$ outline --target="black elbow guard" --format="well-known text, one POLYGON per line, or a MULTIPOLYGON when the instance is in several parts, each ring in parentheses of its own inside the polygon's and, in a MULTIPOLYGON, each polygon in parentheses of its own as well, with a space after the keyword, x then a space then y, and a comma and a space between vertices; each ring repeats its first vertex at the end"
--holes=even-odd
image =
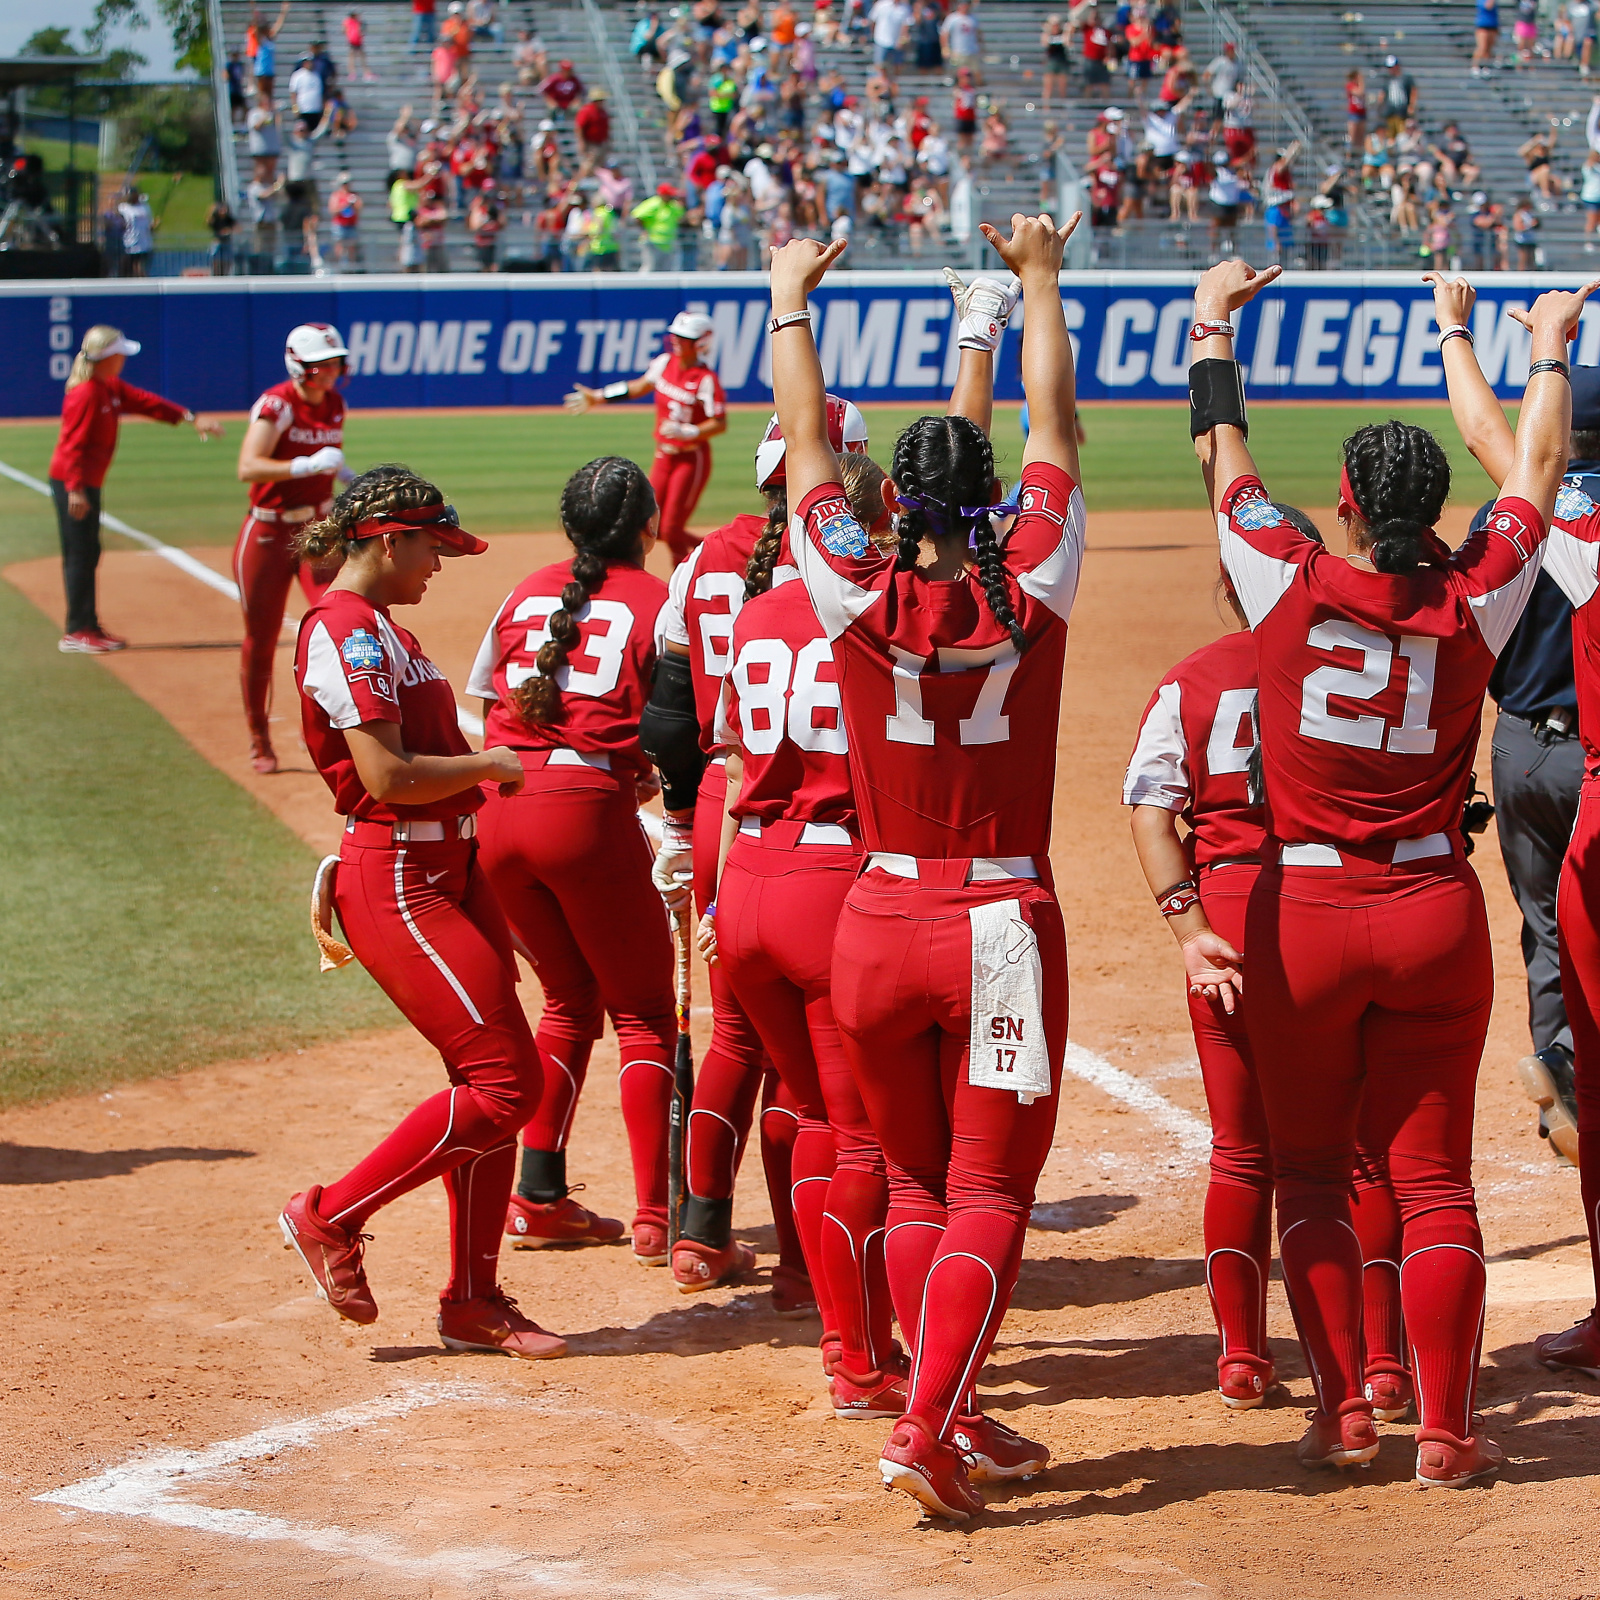
POLYGON ((699 721, 695 711, 691 668, 688 658, 664 651, 656 661, 650 698, 643 711, 640 724, 640 743, 661 774, 665 807, 672 811, 692 809, 706 760, 701 749, 699 721))
POLYGON ((1221 424, 1238 426, 1247 439, 1248 431, 1242 366, 1236 361, 1207 357, 1192 363, 1189 369, 1191 413, 1191 437, 1195 438, 1221 424))

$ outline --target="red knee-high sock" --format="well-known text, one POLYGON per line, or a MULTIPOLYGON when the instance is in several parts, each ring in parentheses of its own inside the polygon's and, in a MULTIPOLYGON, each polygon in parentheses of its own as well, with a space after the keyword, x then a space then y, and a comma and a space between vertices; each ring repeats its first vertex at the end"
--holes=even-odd
POLYGON ((962 1412, 976 1410, 975 1383, 1010 1300, 1020 1262, 1027 1214, 962 1208, 951 1214, 937 1253, 928 1269, 913 1370, 909 1408, 944 1436, 962 1412))
POLYGON ((791 1155, 791 1199, 794 1224, 800 1239, 801 1249, 826 1334, 834 1334, 839 1326, 829 1282, 823 1264, 823 1217, 835 1163, 834 1137, 826 1122, 803 1116, 799 1121, 791 1155))
POLYGON ((1352 1221, 1361 1245, 1363 1261, 1363 1316, 1366 1374, 1403 1372, 1407 1369, 1400 1289, 1401 1223, 1399 1206, 1387 1181, 1370 1182, 1357 1181, 1353 1191, 1352 1221))
POLYGON ((507 1207, 516 1169, 517 1145, 512 1139, 464 1163, 444 1175, 450 1210, 451 1278, 442 1298, 461 1300, 482 1297, 497 1287, 497 1266, 507 1207))
POLYGON ((1580 1190, 1590 1244, 1592 1269, 1596 1287, 1595 1304, 1600 1307, 1600 1132, 1588 1133, 1580 1131, 1578 1138, 1580 1173, 1580 1190))
POLYGON ((716 1034, 697 1075, 687 1137, 685 1160, 686 1178, 690 1194, 705 1199, 731 1199, 743 1140, 748 1132, 761 1076, 759 1067, 754 1067, 737 1055, 719 1047, 716 1034))
POLYGON ((665 1227, 667 1220, 668 1163, 667 1156, 669 1111, 673 1084, 672 1056, 655 1046, 649 1054, 628 1052, 621 1064, 619 1086, 622 1115, 629 1143, 636 1191, 635 1223, 648 1222, 665 1227))
POLYGON ((808 1275, 808 1269, 793 1206, 793 1153, 799 1130, 798 1107, 773 1071, 764 1073, 762 1088, 762 1108, 759 1125, 762 1162, 772 1210, 780 1266, 795 1275, 808 1275))
MULTIPOLYGON (((1362 1268, 1359 1242, 1345 1215, 1330 1215, 1323 1200, 1316 1209, 1296 1216, 1289 1205, 1280 1205, 1280 1256, 1291 1306, 1314 1381, 1320 1409, 1326 1414, 1336 1414, 1344 1402, 1364 1396, 1365 1377, 1362 1332, 1362 1268)), ((1342 1193, 1337 1200, 1342 1210, 1348 1203, 1342 1193)))
POLYGON ((1406 1332, 1411 1348, 1421 1426, 1464 1438, 1470 1434, 1484 1319, 1486 1272, 1476 1215, 1468 1208, 1446 1208, 1423 1215, 1405 1229, 1405 1252, 1400 1278, 1406 1332))
POLYGON ((593 1043, 593 1039, 576 1037, 565 1029, 550 1028, 547 1018, 539 1027, 536 1038, 545 1067, 543 1088, 538 1106, 522 1132, 523 1147, 533 1150, 558 1151, 566 1149, 577 1104, 585 1082, 593 1043))
POLYGON ((1271 1254, 1271 1189, 1212 1180, 1207 1189, 1203 1221, 1207 1287, 1222 1350, 1218 1362, 1244 1360, 1261 1364, 1263 1370, 1269 1362, 1266 1338, 1266 1293, 1271 1254))
POLYGON ((890 1172, 890 1200, 886 1220, 885 1267, 894 1310, 913 1357, 917 1347, 923 1298, 930 1266, 938 1252, 948 1219, 945 1207, 942 1180, 936 1189, 916 1185, 890 1172))
MULTIPOLYGON (((418 1107, 377 1147, 343 1177, 323 1189, 316 1206, 319 1217, 358 1232, 374 1211, 401 1195, 504 1142, 509 1132, 506 1102, 480 1095, 469 1086, 457 1086, 435 1095, 418 1107)), ((512 1101, 510 1108, 519 1118, 526 1108, 512 1101)))
POLYGON ((882 1370, 892 1351, 891 1311, 883 1259, 882 1239, 887 1207, 887 1181, 879 1174, 836 1168, 827 1192, 821 1243, 821 1264, 841 1343, 839 1363, 848 1378, 863 1380, 882 1370))

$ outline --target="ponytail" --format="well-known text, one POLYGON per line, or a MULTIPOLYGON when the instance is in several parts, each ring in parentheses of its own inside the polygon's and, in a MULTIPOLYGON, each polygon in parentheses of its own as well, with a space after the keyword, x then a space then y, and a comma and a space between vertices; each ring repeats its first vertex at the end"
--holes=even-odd
POLYGON ((745 599, 753 599, 771 589, 773 570, 780 552, 788 520, 787 493, 785 485, 777 485, 765 491, 768 499, 768 517, 766 526, 752 550, 745 574, 745 599))
POLYGON ((1448 496, 1451 475, 1448 458, 1435 437, 1425 429, 1393 420, 1361 429, 1344 443, 1345 468, 1356 509, 1367 524, 1369 540, 1368 557, 1379 572, 1406 575, 1427 562, 1430 556, 1431 534, 1448 496))
POLYGON ((518 714, 530 725, 553 723, 560 717, 561 697, 558 675, 581 640, 577 617, 604 581, 610 562, 635 558, 657 504, 648 478, 636 463, 620 456, 594 459, 571 476, 564 488, 559 508, 564 530, 576 553, 571 564, 572 579, 561 590, 561 609, 552 613, 547 626, 548 638, 535 656, 536 674, 511 691, 510 699, 518 714))

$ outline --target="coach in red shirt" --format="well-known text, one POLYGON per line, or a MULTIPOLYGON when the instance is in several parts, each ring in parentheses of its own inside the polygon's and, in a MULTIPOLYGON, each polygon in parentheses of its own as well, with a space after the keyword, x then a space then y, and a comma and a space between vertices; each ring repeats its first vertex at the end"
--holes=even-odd
POLYGON ((107 633, 99 624, 96 607, 96 571, 100 555, 101 489, 116 448, 120 419, 126 411, 168 423, 191 422, 202 439, 222 436, 222 424, 213 417, 196 414, 175 403, 121 381, 120 374, 127 357, 138 354, 141 346, 110 326, 98 324, 87 331, 68 378, 60 433, 48 470, 58 518, 67 606, 66 632, 59 642, 61 652, 99 654, 125 648, 125 641, 107 633))

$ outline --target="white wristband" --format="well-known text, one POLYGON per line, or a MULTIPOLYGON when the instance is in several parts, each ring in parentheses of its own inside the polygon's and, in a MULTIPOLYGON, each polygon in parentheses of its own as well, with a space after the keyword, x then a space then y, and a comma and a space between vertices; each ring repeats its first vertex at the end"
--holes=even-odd
POLYGON ((1438 345, 1441 351, 1446 341, 1450 338, 1456 336, 1465 337, 1470 345, 1475 343, 1474 336, 1470 328, 1464 324, 1456 323, 1441 329, 1438 338, 1438 345))

